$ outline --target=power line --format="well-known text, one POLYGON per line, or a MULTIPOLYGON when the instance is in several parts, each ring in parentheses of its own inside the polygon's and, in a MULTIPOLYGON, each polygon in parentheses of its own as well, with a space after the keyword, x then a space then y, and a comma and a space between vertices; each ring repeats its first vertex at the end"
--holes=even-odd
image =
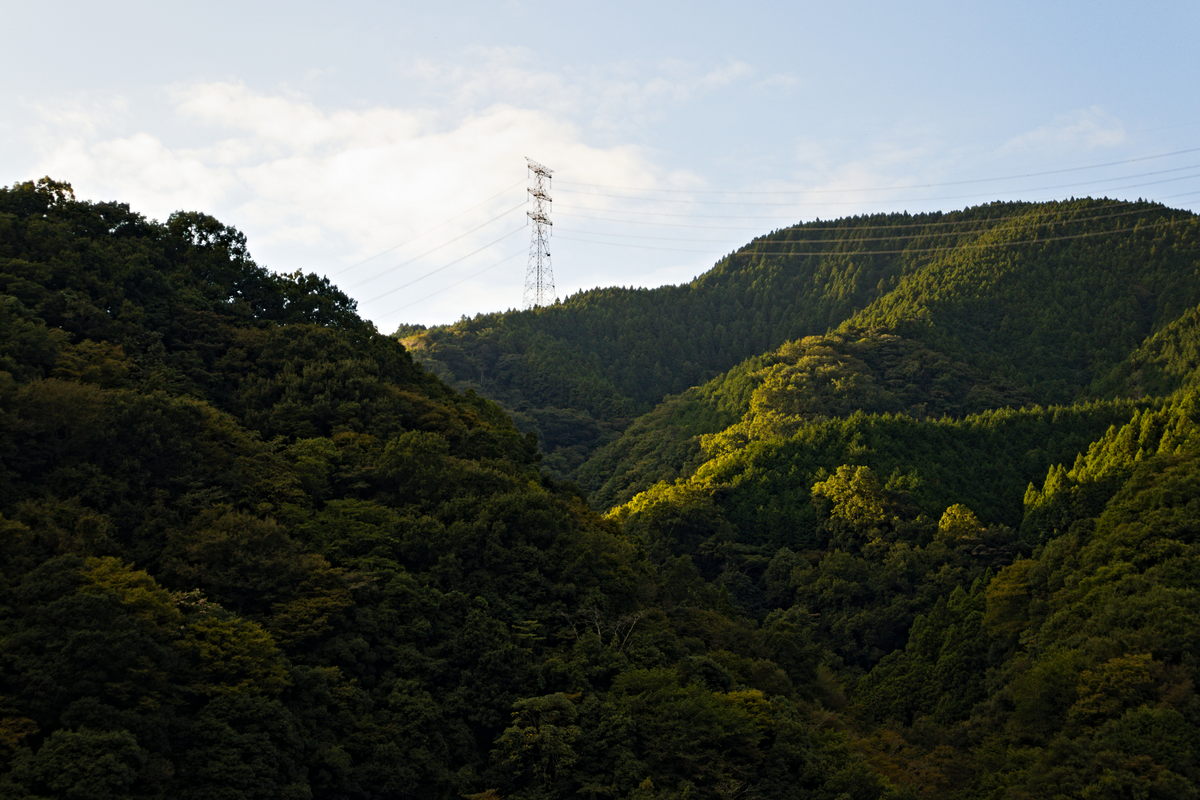
POLYGON ((1121 186, 1109 187, 1108 191, 1119 191, 1131 188, 1139 188, 1143 186, 1153 185, 1157 185, 1191 179, 1200 176, 1194 175, 1174 177, 1155 181, 1121 186))
MULTIPOLYGON (((762 255, 815 256, 835 255, 844 256, 923 254, 954 251, 964 249, 983 249, 1077 239, 1120 234, 1191 221, 1193 218, 1187 218, 1150 223, 1140 228, 1133 227, 1104 231, 990 243, 963 243, 952 246, 927 248, 909 248, 878 250, 823 250, 819 251, 767 250, 750 245, 736 252, 739 254, 762 255)), ((569 236, 559 236, 568 240, 608 246, 690 253, 711 254, 710 250, 671 248, 632 244, 622 244, 614 242, 596 242, 569 236)))
POLYGON ((418 299, 397 308, 382 317, 387 318, 415 305, 445 292, 494 269, 510 261, 524 253, 519 251, 508 256, 484 268, 442 288, 428 294, 418 299))
MULTIPOLYGON (((881 187, 839 188, 804 190, 760 190, 756 191, 663 189, 633 189, 629 187, 606 187, 600 184, 570 183, 565 184, 601 188, 622 188, 630 191, 730 195, 774 195, 863 191, 882 191, 907 188, 924 188, 989 182, 1096 169, 1163 158, 1200 151, 1200 147, 1113 161, 1058 169, 982 178, 881 187)), ((788 217, 761 215, 711 215, 662 212, 644 212, 642 220, 628 220, 573 214, 568 205, 567 216, 615 223, 675 227, 694 227, 663 222, 648 222, 644 216, 699 219, 784 220, 788 217)), ((340 269, 333 276, 341 275, 395 250, 409 245, 520 185, 519 181, 510 185, 406 242, 392 247, 340 269)), ((1138 177, 1149 177, 1198 168, 1200 164, 1079 182, 1002 191, 1001 194, 1016 194, 1106 183, 1138 177)), ((685 204, 764 206, 792 207, 819 204, 814 202, 781 202, 702 200, 677 200, 666 198, 639 198, 647 201, 685 204)), ((393 265, 391 269, 413 263, 458 241, 520 208, 521 203, 466 231, 399 264, 393 265)), ((1142 182, 1115 187, 1114 191, 1193 179, 1200 173, 1160 180, 1142 182)), ((972 194, 939 197, 885 200, 877 203, 925 202, 964 199, 979 196, 972 194)), ((717 226, 705 224, 698 226, 711 230, 753 230, 752 226, 717 226)), ((573 192, 577 194, 626 199, 640 199, 600 192, 573 192)), ((359 282, 356 287, 364 286, 390 273, 385 271, 359 282)), ((861 205, 863 201, 826 201, 820 204, 861 205)), ((580 205, 579 210, 608 213, 609 209, 580 205)))
POLYGON ((506 233, 494 240, 466 254, 435 269, 425 273, 409 281, 362 302, 372 303, 391 295, 420 281, 444 270, 486 249, 523 230, 526 226, 522 225, 506 233))
MULTIPOLYGON (((831 255, 846 256, 922 254, 949 252, 966 248, 973 249, 990 249, 1028 244, 1088 238, 1134 232, 1190 221, 1192 217, 1157 221, 1141 227, 1126 227, 1113 230, 997 242, 965 243, 953 246, 928 248, 906 248, 902 249, 798 252, 792 251, 770 251, 750 246, 743 248, 742 253, 752 255, 772 255, 811 256, 831 255)), ((493 270, 519 256, 521 252, 516 252, 484 268, 389 312, 383 318, 391 317, 404 310, 445 292, 481 275, 493 270)), ((711 251, 656 247, 603 242, 590 242, 596 244, 678 252, 708 253, 711 251)), ((1121 216, 1122 214, 1108 215, 1050 222, 1045 224, 1067 224, 1121 216)), ((941 235, 967 235, 989 232, 995 228, 975 231, 949 232, 941 235)), ((835 240, 816 240, 810 243, 846 243, 863 240, 839 239, 835 240)), ((1147 213, 1154 209, 1140 209, 1129 213, 1147 213)), ((1008 218, 996 218, 1000 223, 1008 218)), ((576 241, 585 241, 569 237, 563 237, 576 241)))
MULTIPOLYGON (((879 203, 897 204, 969 199, 981 197, 979 193, 913 198, 891 198, 870 201, 856 200, 801 200, 786 202, 754 202, 712 201, 718 203, 739 206, 760 206, 783 207, 820 206, 838 205, 843 206, 860 206, 866 203, 879 203)), ((1125 179, 1123 178, 1110 178, 1095 181, 1050 185, 992 192, 989 197, 997 195, 1020 195, 1033 192, 1074 188, 1125 179)), ((1112 187, 1113 191, 1135 188, 1200 177, 1200 173, 1180 177, 1136 183, 1118 187, 1112 187)), ((672 212, 642 211, 643 215, 675 217, 682 216, 711 217, 714 215, 681 214, 672 212)), ((603 211, 608 210, 601 207, 582 205, 576 207, 569 204, 565 207, 593 211, 603 211)), ((662 202, 691 204, 687 201, 671 200, 662 202)), ((715 218, 729 218, 729 215, 719 215, 715 218)), ((736 218, 754 218, 740 216, 736 218)))
MULTIPOLYGON (((1200 152, 1199 147, 1120 160, 1058 169, 989 177, 966 179, 951 181, 877 187, 800 190, 815 192, 883 191, 898 189, 908 189, 931 188, 1018 179, 1090 170, 1141 162, 1196 152, 1200 152)), ((792 194, 801 193, 796 190, 705 190, 641 187, 635 187, 565 181, 560 182, 560 186, 581 186, 622 190, 626 191, 707 194, 792 194)))
MULTIPOLYGON (((1010 215, 981 220, 971 219, 945 222, 939 221, 899 225, 861 226, 848 225, 838 226, 799 226, 789 232, 803 234, 813 231, 866 232, 891 229, 923 229, 918 233, 907 235, 903 234, 875 237, 854 237, 834 239, 783 238, 778 235, 771 235, 771 241, 775 243, 791 242, 840 243, 892 240, 898 238, 918 238, 960 236, 985 233, 993 230, 995 226, 968 230, 949 230, 927 231, 929 227, 941 227, 992 222, 999 224, 1011 219, 1010 215)), ((1140 207, 1112 213, 1052 220, 1035 224, 1042 226, 1070 224, 1108 219, 1136 214, 1147 214, 1157 209, 1140 207)), ((716 244, 722 243, 727 240, 642 235, 621 233, 609 233, 598 231, 575 231, 581 235, 689 242, 710 242, 716 244)), ((1114 203, 1100 208, 1125 207, 1127 203, 1114 203)))
MULTIPOLYGON (((601 217, 571 213, 568 206, 567 216, 594 220, 611 223, 660 226, 665 227, 700 227, 710 230, 736 230, 747 231, 755 229, 759 226, 718 226, 707 224, 694 226, 660 222, 647 222, 646 216, 657 217, 699 219, 738 219, 762 221, 775 220, 790 220, 790 217, 758 215, 720 215, 688 214, 665 212, 644 212, 642 219, 634 220, 601 217)), ((1150 177, 1200 167, 1200 164, 1187 166, 1069 184, 1061 184, 1000 192, 1004 194, 1015 194, 1104 183, 1138 177, 1150 177)), ((452 238, 389 268, 393 269, 413 263, 454 243, 519 209, 524 203, 516 205, 452 238)), ((1025 177, 1038 174, 1051 174, 1089 169, 1147 160, 1196 151, 1200 148, 1100 164, 1012 176, 1006 178, 1025 177)), ((514 188, 519 183, 510 185, 412 240, 408 244, 417 241, 429 233, 514 188)), ((1171 178, 1137 183, 1114 187, 1114 190, 1122 190, 1185 180, 1200 177, 1200 173, 1171 178)), ((889 203, 920 202, 969 198, 978 195, 959 195, 947 197, 878 201, 889 203)), ((790 207, 817 204, 799 202, 791 203, 746 201, 741 205, 790 207)), ((698 201, 658 199, 648 198, 655 202, 720 204, 735 205, 735 201, 698 201)), ((348 266, 334 275, 341 274, 405 245, 398 245, 372 257, 348 266)), ((390 271, 383 271, 352 286, 359 288, 386 276, 390 271)), ((944 184, 922 184, 914 186, 950 185, 977 182, 990 179, 948 182, 944 184)), ((581 206, 583 210, 609 214, 609 209, 581 206)), ((833 204, 847 205, 860 204, 856 201, 828 201, 833 204)), ((621 197, 616 195, 605 195, 601 193, 583 192, 578 194, 590 194, 604 196, 621 197)), ((966 221, 927 224, 961 224, 966 221)), ((607 235, 602 233, 591 232, 590 235, 607 235)), ((576 237, 575 241, 587 241, 576 237)), ((606 242, 593 242, 602 245, 606 242)), ((779 192, 761 192, 775 194, 779 192)))
MULTIPOLYGON (((947 230, 927 231, 901 238, 918 238, 974 235, 991 229, 977 229, 994 219, 998 224, 1009 216, 1005 215, 988 219, 936 220, 919 222, 854 226, 805 225, 795 231, 801 235, 820 230, 853 231, 857 233, 872 231, 897 231, 920 228, 943 227, 947 230), (976 226, 975 230, 963 230, 968 226, 976 226)), ((655 227, 702 228, 706 230, 748 231, 761 229, 760 225, 718 225, 709 223, 693 224, 646 220, 646 216, 703 220, 786 220, 791 223, 790 217, 759 215, 714 215, 659 212, 646 212, 637 220, 573 213, 568 210, 567 219, 588 219, 607 224, 639 225, 655 227)), ((841 251, 841 256, 936 253, 965 248, 989 248, 1110 235, 1132 232, 1136 228, 1120 228, 1114 230, 1048 237, 1029 240, 986 243, 969 243, 943 247, 841 251)), ((828 255, 836 251, 791 252, 765 250, 764 246, 780 245, 793 242, 801 244, 844 244, 894 240, 896 236, 860 237, 854 238, 816 239, 777 239, 741 248, 741 252, 754 254, 807 256, 828 255)), ((1111 166, 1199 151, 1200 147, 1171 153, 1099 164, 989 179, 981 179, 913 185, 909 187, 880 187, 876 190, 898 188, 922 188, 927 186, 956 185, 1060 173, 1111 166)), ((516 228, 464 255, 365 301, 369 303, 376 302, 445 270, 501 242, 522 229, 516 228)), ((1138 177, 1151 177, 1195 169, 1200 165, 1178 167, 1059 185, 1005 191, 1001 194, 1013 194, 1113 182, 1138 177)), ((664 247, 641 244, 598 241, 568 234, 568 240, 592 245, 703 254, 711 254, 711 250, 664 247)), ((410 264, 460 240, 521 208, 521 203, 422 253, 395 266, 410 264)), ((1061 225, 1152 212, 1151 207, 1063 220, 1055 220, 1037 224, 1041 226, 1061 225)), ((515 254, 399 308, 393 314, 446 291, 515 258, 515 254)), ((1190 174, 1158 180, 1147 181, 1116 187, 1121 190, 1195 179, 1199 174, 1190 174)), ((625 234, 626 238, 721 244, 718 240, 698 240, 690 238, 625 234)), ((412 242, 510 190, 517 184, 513 184, 416 238, 412 242)), ((646 198, 646 202, 659 202, 734 205, 731 201, 671 200, 663 198, 646 198)), ((747 202, 742 205, 755 206, 786 206, 807 205, 811 203, 747 202)), ((339 274, 405 245, 398 245, 377 255, 342 269, 339 274)), ((584 236, 613 237, 619 235, 598 231, 578 231, 584 236)), ((708 192, 708 194, 786 194, 790 192, 708 192)), ((1124 201, 1091 207, 1095 211, 1124 206, 1124 201)), ((922 198, 915 202, 973 197, 978 195, 959 195, 954 197, 922 198)), ((1197 190, 1161 196, 1161 199, 1195 195, 1197 190)), ((581 210, 607 214, 610 210, 583 206, 581 210)), ((359 283, 360 287, 380 278, 382 273, 359 283)), ((901 200, 884 200, 874 204, 913 202, 901 200)), ((575 194, 611 196, 593 192, 575 192, 575 194)), ((1163 223, 1151 223, 1150 227, 1182 221, 1174 220, 1163 223)))
MULTIPOLYGON (((693 205, 775 206, 791 206, 798 203, 794 201, 781 202, 775 201, 728 200, 676 199, 650 197, 639 197, 635 195, 572 191, 568 188, 567 193, 573 195, 604 197, 625 200, 641 200, 645 202, 693 205)), ((1155 176, 1200 168, 1200 164, 1191 164, 1186 166, 1072 183, 1038 187, 1022 190, 1006 190, 1002 192, 1006 194, 1090 185, 1143 177, 1155 176)), ((813 193, 863 191, 871 191, 850 189, 838 190, 817 190, 796 190, 790 193, 802 195, 813 193)), ((932 199, 958 199, 977 196, 973 195, 960 195, 953 198, 929 198, 932 199)), ((1169 180, 1180 180, 1198 176, 1192 175, 1169 180)), ((836 201, 842 203, 855 203, 861 201, 836 201)), ((819 201, 823 204, 835 201, 819 201)))
POLYGON ((352 286, 359 287, 390 274, 390 271, 412 263, 464 238, 469 235, 523 207, 526 203, 522 201, 516 205, 455 237, 403 262, 391 266, 388 271, 383 271, 352 286))
MULTIPOLYGON (((695 224, 660 222, 591 216, 592 215, 567 213, 563 215, 571 219, 583 219, 610 223, 656 227, 673 227, 712 230, 761 231, 762 225, 746 225, 726 226, 702 224, 695 224)), ((772 216, 774 217, 758 217, 755 219, 788 220, 794 220, 794 217, 772 216)), ((679 215, 686 217, 691 215, 679 215)))
POLYGON ((433 232, 445 226, 481 206, 519 186, 524 181, 518 181, 451 217, 446 219, 407 241, 390 247, 373 255, 348 265, 333 273, 328 277, 336 277, 389 253, 412 244, 433 232))
MULTIPOLYGON (((605 217, 568 212, 565 216, 571 219, 582 219, 615 224, 645 226, 659 228, 677 228, 715 230, 748 231, 762 230, 760 225, 741 225, 725 226, 710 224, 677 223, 605 217)), ((809 230, 843 230, 842 226, 832 226, 823 228, 811 227, 806 223, 796 222, 794 216, 762 216, 738 217, 727 215, 718 215, 705 218, 719 219, 734 218, 787 221, 785 228, 803 224, 809 230)), ((967 224, 973 220, 960 220, 958 221, 937 221, 925 223, 910 223, 890 225, 875 225, 869 227, 883 229, 967 224)), ((1154 202, 1198 194, 1197 190, 1161 196, 1154 202)), ((1123 205, 1128 201, 1117 201, 1101 207, 1113 207, 1123 205)), ((900 212, 872 212, 869 216, 876 216, 900 212)), ((677 214, 672 216, 687 218, 692 218, 700 215, 677 214)), ((926 213, 943 213, 941 212, 922 212, 926 213)))

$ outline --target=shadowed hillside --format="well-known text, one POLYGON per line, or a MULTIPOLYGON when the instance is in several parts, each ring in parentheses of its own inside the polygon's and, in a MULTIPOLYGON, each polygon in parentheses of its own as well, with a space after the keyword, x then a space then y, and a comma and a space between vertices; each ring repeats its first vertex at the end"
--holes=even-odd
POLYGON ((253 262, 241 233, 199 212, 150 221, 121 204, 77 202, 68 185, 44 179, 0 191, 0 797, 19 799, 548 800, 552 798, 906 800, 1047 797, 1195 799, 1200 781, 1195 632, 1200 625, 1200 425, 1192 343, 1197 292, 1196 219, 1155 206, 1096 203, 990 206, 941 217, 890 216, 810 225, 761 238, 688 286, 652 291, 596 291, 535 313, 482 317, 417 337, 442 370, 483 371, 483 385, 560 446, 546 460, 564 468, 648 408, 580 472, 619 504, 603 517, 539 464, 538 444, 489 399, 449 387, 355 313, 354 303, 327 281, 298 271, 278 276, 253 262), (855 253, 806 255, 822 237, 855 253))

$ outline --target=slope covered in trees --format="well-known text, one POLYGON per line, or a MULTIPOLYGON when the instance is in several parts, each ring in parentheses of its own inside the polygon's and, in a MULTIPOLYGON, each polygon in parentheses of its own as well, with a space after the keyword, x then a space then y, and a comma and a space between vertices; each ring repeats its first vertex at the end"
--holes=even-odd
POLYGON ((894 287, 820 337, 807 337, 750 359, 704 385, 672 397, 592 455, 575 473, 600 508, 619 502, 657 480, 673 479, 699 463, 699 436, 718 432, 747 413, 761 420, 779 413, 811 417, 844 415, 854 410, 903 412, 920 417, 959 416, 992 408, 1164 393, 1178 387, 1192 365, 1188 355, 1197 296, 1200 225, 1194 215, 1154 207, 1083 201, 1025 206, 983 236, 929 257, 922 267, 907 271, 894 287), (772 413, 773 397, 804 397, 784 402, 772 413))
MULTIPOLYGON (((876 268, 874 289, 827 263, 827 285, 859 288, 778 312, 777 340, 724 375, 662 403, 590 467, 621 503, 604 517, 540 467, 535 442, 481 395, 454 391, 421 367, 394 338, 380 335, 329 282, 301 273, 278 276, 253 263, 240 233, 200 213, 151 222, 118 203, 77 203, 68 186, 47 180, 0 189, 0 796, 16 798, 478 798, 482 799, 811 797, 826 799, 1193 798, 1200 783, 1194 632, 1200 625, 1196 519, 1200 497, 1200 415, 1191 347, 1196 285, 1193 218, 1153 207, 1131 206, 1162 266, 1129 267, 1141 247, 1058 249, 1090 238, 1042 242, 1028 255, 910 252, 876 268), (1039 304, 1061 298, 1060 352, 1039 304), (783 328, 803 315, 821 330, 798 340, 783 328), (1078 331, 1089 314, 1107 338, 1085 343, 1078 331), (992 305, 1005 311, 989 325, 966 324, 992 305), (1132 307, 1120 281, 1141 280, 1132 307)), ((602 410, 567 398, 534 410, 584 438, 602 410)), ((967 213, 1019 228, 1047 206, 999 205, 967 213)), ((494 363, 536 378, 537 354, 571 349, 544 336, 525 362, 497 349, 494 363)), ((504 341, 507 322, 456 345, 472 369, 475 343, 504 341)), ((735 261, 697 283, 743 280, 735 261)), ((651 297, 685 297, 699 290, 679 287, 651 297)), ((563 386, 550 370, 537 392, 563 386)))
POLYGON ((599 449, 575 474, 584 486, 593 487, 592 500, 600 507, 609 507, 658 481, 676 478, 703 462, 701 437, 735 426, 727 436, 760 436, 818 418, 846 417, 854 413, 902 413, 918 418, 958 417, 995 408, 1029 404, 1031 394, 989 378, 984 372, 951 360, 915 341, 891 334, 842 331, 789 342, 765 355, 752 358, 703 385, 671 397, 650 412, 635 420, 617 439, 599 449))
POLYGON ((1096 380, 1088 392, 1094 396, 1119 396, 1166 395, 1184 386, 1194 385, 1200 363, 1200 306, 1193 306, 1168 325, 1157 331, 1107 374, 1096 380))
MULTIPOLYGON (((1042 404, 1070 402, 1097 376, 1113 368, 1145 339, 1199 301, 1194 273, 1200 232, 1194 215, 1147 203, 1083 200, 1053 203, 997 203, 945 214, 879 215, 797 225, 756 239, 689 284, 652 290, 593 290, 541 310, 485 315, 409 337, 418 357, 456 384, 475 387, 514 412, 527 428, 538 432, 550 466, 584 482, 600 505, 626 497, 631 484, 604 487, 615 472, 664 477, 679 465, 639 468, 620 453, 642 455, 655 445, 633 440, 596 454, 636 417, 664 400, 792 339, 838 331, 854 337, 890 333, 981 376, 999 393, 993 406, 982 396, 957 410, 999 407, 1022 397, 1042 404)), ((712 388, 655 414, 684 421, 690 432, 714 433, 746 409, 729 407, 731 397, 750 397, 745 387, 712 388)), ((631 428, 665 436, 674 455, 695 453, 676 437, 678 426, 656 424, 652 417, 631 428)), ((743 382, 754 366, 739 368, 729 379, 743 382)), ((888 380, 898 383, 903 364, 894 364, 888 380)), ((924 413, 939 413, 933 401, 924 413)))
POLYGON ((715 797, 750 789, 769 795, 884 797, 889 792, 836 730, 821 726, 814 699, 815 663, 773 628, 740 617, 685 562, 661 572, 616 528, 537 470, 534 445, 488 400, 453 392, 414 363, 400 345, 359 319, 344 294, 311 275, 277 276, 254 264, 239 233, 202 214, 178 214, 160 225, 117 203, 77 203, 66 185, 45 180, 0 191, 0 632, 0 794, 9 798, 399 798, 616 796, 715 797))
MULTIPOLYGON (((1200 615, 1194 583, 1197 450, 1193 304, 1200 270, 1195 218, 1170 214, 1101 249, 1082 236, 1061 245, 955 254, 903 275, 896 287, 828 333, 791 342, 663 403, 585 465, 579 475, 606 480, 595 497, 622 500, 654 480, 660 481, 610 512, 625 531, 659 559, 687 557, 751 619, 795 619, 841 685, 845 716, 878 775, 922 797, 1195 797, 1200 702, 1194 692, 1195 664, 1187 643, 1200 615)), ((1033 238, 1024 218, 1006 236, 1033 238)))
POLYGON ((1196 797, 1200 706, 1195 690, 1194 633, 1200 623, 1196 513, 1200 506, 1200 398, 1187 388, 1168 401, 1098 402, 1046 409, 998 410, 963 418, 920 421, 908 415, 855 413, 843 418, 793 419, 790 425, 756 426, 753 417, 703 441, 707 459, 685 479, 657 485, 614 510, 611 516, 660 563, 687 557, 743 614, 764 624, 789 619, 795 637, 813 645, 833 687, 823 701, 837 708, 878 777, 919 797, 1196 797))
POLYGON ((904 415, 861 415, 810 421, 757 438, 722 435, 705 440, 710 458, 685 480, 658 485, 612 512, 624 530, 661 564, 685 557, 745 615, 765 625, 788 621, 795 639, 809 644, 825 677, 823 703, 837 710, 878 776, 917 797, 1196 797, 1200 706, 1195 690, 1194 633, 1200 623, 1195 516, 1200 505, 1200 442, 1196 393, 1189 388, 1165 403, 1097 403, 1060 408, 995 411, 958 420, 920 421, 904 415))
POLYGON ((1016 795, 1058 797, 1196 797, 1200 779, 1200 699, 1196 694, 1195 632, 1200 624, 1200 595, 1195 578, 1200 565, 1196 521, 1200 482, 1196 395, 1188 392, 1162 409, 1138 413, 1126 426, 1111 429, 1070 466, 1053 469, 1039 489, 1029 488, 1022 536, 1043 543, 1028 557, 1017 559, 990 578, 956 590, 913 625, 907 646, 883 659, 861 682, 861 706, 874 731, 868 737, 884 773, 901 774, 931 797, 1016 795))
POLYGON ((888 290, 904 272, 920 264, 929 248, 941 249, 1006 219, 1008 206, 996 205, 947 214, 874 216, 797 226, 756 239, 689 284, 651 289, 599 289, 583 292, 553 306, 536 310, 485 315, 410 335, 405 340, 424 363, 456 384, 473 386, 505 406, 539 434, 552 465, 569 471, 597 446, 671 392, 681 391, 798 335, 822 333, 888 290), (914 255, 893 254, 904 247, 914 249, 914 255), (862 250, 886 254, 861 256, 862 250))

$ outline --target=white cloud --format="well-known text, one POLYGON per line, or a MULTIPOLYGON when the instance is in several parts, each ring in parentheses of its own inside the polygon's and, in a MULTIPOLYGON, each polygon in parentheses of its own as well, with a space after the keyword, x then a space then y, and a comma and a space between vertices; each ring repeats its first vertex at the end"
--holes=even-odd
POLYGON ((756 72, 748 63, 735 60, 727 63, 704 74, 698 82, 698 86, 704 88, 723 88, 753 76, 756 72))
POLYGON ((1128 137, 1123 123, 1097 106, 1085 108, 1058 115, 1052 122, 1012 138, 1002 146, 1001 152, 1008 153, 1031 151, 1038 152, 1043 151, 1060 152, 1109 148, 1126 143, 1128 137))
MULTIPOLYGON (((524 251, 523 232, 439 275, 377 301, 371 299, 525 225, 524 155, 529 155, 582 183, 627 184, 695 182, 694 176, 664 174, 637 147, 591 145, 584 131, 561 114, 501 102, 452 114, 420 108, 325 109, 302 97, 260 92, 242 84, 224 82, 175 87, 166 93, 171 119, 148 127, 126 119, 121 125, 75 108, 42 114, 44 152, 34 171, 71 181, 81 197, 128 201, 132 207, 160 220, 179 208, 202 210, 246 232, 254 255, 265 265, 287 271, 298 268, 336 274, 346 265, 400 243, 412 242, 334 279, 359 298, 362 312, 387 327, 399 319, 389 313, 404 302, 487 265, 487 260, 524 251), (205 128, 200 144, 182 145, 173 128, 195 133, 197 126, 205 128), (460 233, 506 211, 502 218, 452 243, 460 233), (448 245, 410 264, 402 263, 440 244, 448 245), (473 206, 450 226, 440 224, 473 206)), ((470 313, 496 307, 498 286, 518 286, 512 303, 520 303, 520 264, 515 260, 509 269, 481 276, 479 280, 411 312, 410 319, 453 319, 450 302, 470 313)), ((612 206, 611 199, 596 198, 595 206, 612 206)))
POLYGON ((789 73, 774 73, 764 77, 759 81, 758 85, 764 88, 771 89, 790 89, 804 85, 804 81, 797 75, 789 73))
POLYGON ((498 102, 524 107, 531 107, 576 120, 591 130, 624 135, 662 118, 668 112, 709 92, 754 79, 757 71, 747 63, 733 59, 716 67, 668 58, 654 63, 617 61, 593 68, 549 71, 536 65, 536 53, 524 47, 469 48, 457 62, 416 61, 402 71, 402 76, 417 84, 444 109, 471 109, 498 102))
POLYGON ((78 136, 96 136, 104 129, 117 123, 129 109, 129 99, 119 95, 105 98, 101 100, 90 96, 75 96, 61 99, 58 103, 39 102, 30 109, 32 118, 37 121, 32 130, 35 137, 49 130, 71 131, 78 136))
POLYGON ((125 136, 89 140, 75 134, 63 139, 50 148, 34 172, 73 181, 81 193, 101 199, 119 198, 160 218, 179 208, 204 208, 218 205, 235 184, 235 176, 213 165, 199 153, 172 149, 150 133, 138 132, 125 136))
POLYGON ((778 177, 755 184, 752 188, 761 194, 749 198, 760 204, 758 213, 776 213, 789 222, 764 223, 764 230, 816 218, 831 219, 853 214, 909 209, 920 210, 930 203, 922 197, 947 193, 947 189, 923 188, 923 184, 942 180, 946 173, 929 171, 931 165, 948 166, 935 134, 923 129, 891 129, 889 138, 848 148, 839 143, 803 138, 793 141, 791 169, 776 169, 778 177))

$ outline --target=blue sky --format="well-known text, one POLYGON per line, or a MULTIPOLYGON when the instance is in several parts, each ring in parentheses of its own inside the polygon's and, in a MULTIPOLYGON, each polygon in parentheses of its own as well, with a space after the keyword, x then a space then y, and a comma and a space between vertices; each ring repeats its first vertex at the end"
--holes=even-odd
POLYGON ((553 268, 560 296, 597 285, 655 285, 688 280, 754 235, 803 220, 882 211, 952 209, 997 199, 1041 199, 1088 195, 1152 199, 1193 210, 1200 198, 1200 149, 1200 136, 1200 60, 1194 51, 1200 4, 1192 2, 629 3, 503 2, 454 4, 265 2, 21 4, 7 10, 0 76, 7 112, 0 117, 0 183, 48 175, 72 182, 82 198, 122 200, 155 219, 180 209, 205 211, 245 232, 257 261, 280 272, 301 269, 330 275, 384 331, 402 322, 436 323, 520 305, 529 233, 523 225, 526 154, 555 169, 553 268))

